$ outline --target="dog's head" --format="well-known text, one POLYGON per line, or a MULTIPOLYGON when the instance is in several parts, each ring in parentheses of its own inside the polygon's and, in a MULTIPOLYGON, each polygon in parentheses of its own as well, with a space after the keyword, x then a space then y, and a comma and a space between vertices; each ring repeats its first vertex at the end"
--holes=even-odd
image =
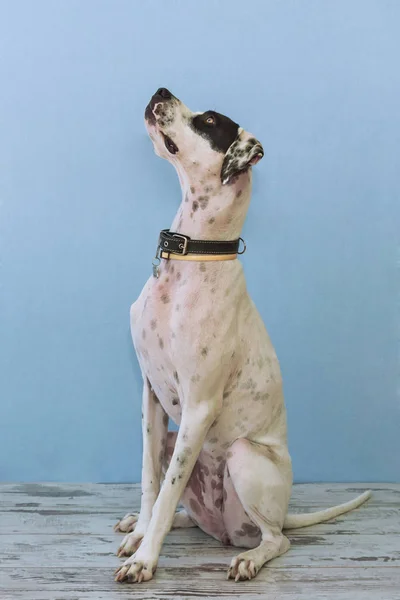
POLYGON ((185 173, 189 178, 192 172, 207 179, 218 178, 223 185, 231 183, 263 157, 264 152, 261 144, 250 134, 246 132, 236 123, 227 117, 214 111, 207 111, 203 113, 194 113, 190 110, 166 88, 160 88, 152 97, 145 111, 145 120, 147 129, 153 142, 156 154, 170 161, 177 169, 179 173, 185 173))

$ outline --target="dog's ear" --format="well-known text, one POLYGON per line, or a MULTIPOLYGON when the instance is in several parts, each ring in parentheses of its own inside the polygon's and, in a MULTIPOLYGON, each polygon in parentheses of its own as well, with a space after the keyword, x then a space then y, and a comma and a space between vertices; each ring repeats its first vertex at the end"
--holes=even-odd
POLYGON ((264 155, 262 144, 250 134, 241 129, 238 136, 228 149, 224 158, 221 170, 221 180, 223 185, 228 183, 238 174, 247 170, 258 162, 264 155))

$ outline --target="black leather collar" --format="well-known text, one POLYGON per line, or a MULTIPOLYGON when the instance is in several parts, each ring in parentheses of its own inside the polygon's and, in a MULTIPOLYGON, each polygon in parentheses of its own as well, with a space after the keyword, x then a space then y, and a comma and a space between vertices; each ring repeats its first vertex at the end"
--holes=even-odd
POLYGON ((243 254, 246 248, 244 241, 241 237, 232 241, 194 240, 189 237, 179 233, 172 232, 168 229, 160 231, 158 249, 164 253, 181 254, 179 255, 196 254, 213 255, 217 254, 221 255, 226 254, 243 254), (243 250, 239 252, 240 241, 243 241, 243 250))

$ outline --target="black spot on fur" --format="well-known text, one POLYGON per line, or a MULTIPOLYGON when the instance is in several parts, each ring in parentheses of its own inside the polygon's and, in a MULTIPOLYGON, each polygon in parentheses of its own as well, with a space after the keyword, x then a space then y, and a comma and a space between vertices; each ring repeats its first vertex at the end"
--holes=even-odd
POLYGON ((263 156, 263 149, 260 143, 255 138, 251 138, 245 143, 238 138, 225 154, 221 170, 221 181, 224 183, 233 183, 238 177, 242 173, 248 170, 252 163, 253 158, 258 155, 263 156))
POLYGON ((177 371, 174 371, 173 375, 176 382, 179 383, 179 377, 177 371))
POLYGON ((245 535, 244 531, 240 530, 237 530, 233 533, 237 536, 241 537, 245 536, 245 535))
POLYGON ((187 462, 187 456, 183 452, 182 455, 177 457, 177 461, 181 466, 182 468, 187 462))
POLYGON ((213 217, 211 217, 208 221, 209 224, 213 224, 215 222, 215 218, 213 217))
POLYGON ((164 304, 166 304, 170 302, 170 298, 168 294, 166 293, 165 293, 161 295, 161 299, 164 304))
POLYGON ((198 199, 201 209, 203 210, 207 207, 209 199, 209 196, 205 195, 206 196, 200 196, 198 199))
POLYGON ((199 207, 199 203, 195 200, 194 202, 193 200, 192 206, 193 212, 196 212, 197 211, 199 207))
POLYGON ((256 526, 249 523, 243 523, 242 526, 242 530, 244 531, 245 535, 247 535, 250 537, 257 537, 260 533, 260 529, 256 526))
POLYGON ((238 134, 239 125, 227 117, 214 111, 206 111, 204 114, 194 116, 191 122, 191 126, 194 130, 197 133, 208 140, 213 150, 224 154, 235 140, 238 134), (211 116, 214 119, 212 124, 207 123, 207 121, 211 116))

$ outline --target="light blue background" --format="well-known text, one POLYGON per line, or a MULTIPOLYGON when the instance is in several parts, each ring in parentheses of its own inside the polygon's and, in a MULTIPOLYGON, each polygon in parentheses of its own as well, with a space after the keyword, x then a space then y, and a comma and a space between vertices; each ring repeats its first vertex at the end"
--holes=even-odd
POLYGON ((400 479, 399 343, 400 329, 400 163, 400 3, 396 1, 232 1, 14 1, 0 2, 1 391, 0 436, 0 480, 139 481, 141 452, 140 414, 141 383, 129 335, 129 308, 148 277, 159 229, 170 224, 181 194, 174 169, 155 157, 141 120, 145 105, 157 86, 167 86, 194 110, 216 109, 235 119, 264 143, 265 158, 255 169, 253 198, 244 233, 249 249, 243 260, 250 290, 267 325, 281 362, 288 410, 290 447, 296 481, 383 481, 400 479))

